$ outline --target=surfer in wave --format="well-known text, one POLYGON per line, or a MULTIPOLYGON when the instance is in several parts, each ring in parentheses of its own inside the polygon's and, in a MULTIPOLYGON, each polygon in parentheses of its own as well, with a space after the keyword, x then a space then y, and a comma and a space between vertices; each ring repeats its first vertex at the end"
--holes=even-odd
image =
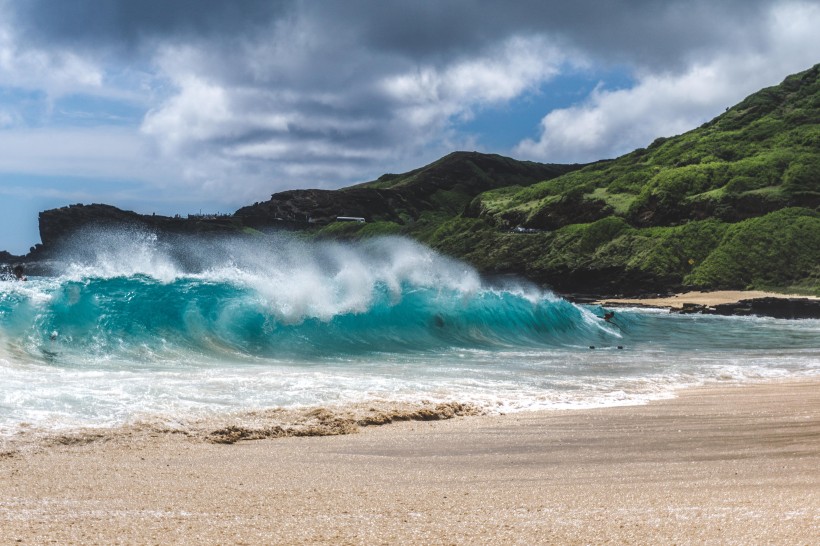
POLYGON ((604 310, 605 312, 602 318, 606 322, 614 326, 619 330, 623 331, 620 325, 614 322, 615 311, 608 311, 604 310))

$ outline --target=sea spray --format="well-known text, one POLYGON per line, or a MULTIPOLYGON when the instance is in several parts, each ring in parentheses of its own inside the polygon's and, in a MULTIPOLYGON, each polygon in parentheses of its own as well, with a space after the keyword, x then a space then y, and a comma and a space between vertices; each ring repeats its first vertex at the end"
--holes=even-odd
POLYGON ((489 282, 470 267, 403 238, 381 238, 352 243, 310 242, 288 235, 225 239, 160 236, 136 230, 90 230, 67 242, 56 263, 61 275, 0 284, 0 432, 13 433, 23 424, 49 429, 82 426, 112 426, 143 419, 177 419, 275 407, 323 407, 379 400, 400 403, 464 403, 489 411, 634 403, 668 394, 677 386, 707 381, 819 373, 818 321, 780 321, 772 319, 680 316, 639 310, 618 311, 614 325, 601 321, 602 309, 575 305, 522 281, 489 282))
POLYGON ((47 292, 34 317, 10 311, 5 323, 29 330, 30 346, 76 350, 107 359, 123 353, 128 360, 136 347, 144 351, 143 357, 163 359, 163 349, 194 351, 198 356, 270 357, 305 358, 346 353, 438 350, 449 347, 486 348, 517 345, 536 346, 582 343, 596 325, 588 319, 589 313, 551 294, 519 282, 502 287, 489 287, 472 268, 402 238, 384 238, 355 243, 305 243, 289 237, 270 237, 258 242, 238 239, 197 240, 183 237, 169 242, 139 231, 108 231, 87 233, 70 244, 60 261, 65 272, 57 281, 42 285, 47 292))

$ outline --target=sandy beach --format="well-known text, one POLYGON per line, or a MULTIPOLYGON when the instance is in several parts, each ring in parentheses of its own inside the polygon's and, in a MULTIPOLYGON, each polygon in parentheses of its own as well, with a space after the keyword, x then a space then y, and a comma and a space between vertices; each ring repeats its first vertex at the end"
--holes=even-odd
POLYGON ((800 298, 814 300, 820 300, 817 296, 793 295, 762 291, 735 291, 725 290, 723 291, 711 291, 707 292, 695 291, 681 293, 666 297, 648 298, 612 298, 600 300, 594 303, 601 305, 635 305, 676 309, 681 309, 686 304, 690 304, 710 306, 735 303, 743 300, 763 298, 800 298))
POLYGON ((641 406, 456 418, 448 421, 412 422, 365 428, 358 433, 338 436, 277 438, 218 445, 180 434, 137 433, 112 435, 73 445, 44 445, 6 454, 0 460, 0 544, 116 544, 536 544, 636 543, 809 544, 820 542, 820 379, 740 385, 711 386, 683 391, 677 398, 641 406))

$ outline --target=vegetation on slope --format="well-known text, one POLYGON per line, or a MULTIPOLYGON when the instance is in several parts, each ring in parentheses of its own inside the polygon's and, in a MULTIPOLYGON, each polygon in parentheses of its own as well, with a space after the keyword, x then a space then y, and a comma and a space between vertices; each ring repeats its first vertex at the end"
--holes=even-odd
MULTIPOLYGON (((537 183, 511 178, 501 180, 484 172, 458 173, 453 179, 465 177, 487 187, 459 211, 468 194, 461 193, 456 205, 434 206, 407 222, 345 227, 327 226, 325 234, 344 230, 344 236, 365 236, 377 233, 407 233, 447 253, 468 260, 486 272, 515 272, 562 290, 612 292, 663 291, 684 288, 766 288, 820 294, 820 116, 820 65, 786 79, 781 85, 757 92, 705 125, 677 137, 658 139, 645 149, 636 150, 617 159, 595 163, 537 183)), ((428 167, 402 175, 389 175, 364 187, 397 188, 419 182, 428 167)), ((458 193, 458 182, 443 190, 458 193)))
POLYGON ((486 212, 495 218, 496 222, 550 228, 563 223, 563 214, 568 205, 588 210, 598 218, 617 214, 637 226, 674 225, 711 216, 730 223, 790 206, 807 205, 813 208, 820 205, 820 189, 817 178, 820 167, 820 84, 818 80, 818 66, 788 78, 781 85, 757 92, 709 123, 678 137, 657 140, 645 149, 640 149, 613 161, 599 163, 555 179, 530 186, 508 196, 504 207, 493 206, 498 196, 491 194, 486 212))

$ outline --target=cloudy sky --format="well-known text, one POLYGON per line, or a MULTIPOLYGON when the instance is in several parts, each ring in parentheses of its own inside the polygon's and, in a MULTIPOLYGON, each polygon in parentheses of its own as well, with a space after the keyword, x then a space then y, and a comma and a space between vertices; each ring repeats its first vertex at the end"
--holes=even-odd
POLYGON ((102 202, 145 213, 229 212, 281 190, 302 187, 334 188, 421 166, 453 150, 477 150, 544 162, 583 162, 615 156, 700 125, 749 94, 820 61, 820 0, 624 1, 311 0, 0 0, 0 248, 21 254, 38 241, 37 211, 67 204, 102 202))

